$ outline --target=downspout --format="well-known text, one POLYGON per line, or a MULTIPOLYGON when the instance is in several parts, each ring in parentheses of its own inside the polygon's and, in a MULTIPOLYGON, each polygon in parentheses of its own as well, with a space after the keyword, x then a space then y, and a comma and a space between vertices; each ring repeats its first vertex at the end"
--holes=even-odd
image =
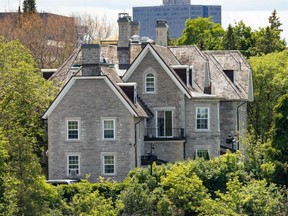
MULTIPOLYGON (((239 112, 239 108, 248 102, 246 101, 243 102, 239 105, 237 107, 237 126, 236 130, 237 128, 237 133, 239 134, 240 127, 239 112)), ((238 137, 236 150, 239 150, 239 137, 238 137)))
POLYGON ((144 120, 142 118, 140 121, 136 122, 134 126, 135 126, 134 129, 134 137, 135 141, 134 145, 135 151, 135 167, 139 166, 138 165, 137 158, 137 125, 142 121, 144 120))

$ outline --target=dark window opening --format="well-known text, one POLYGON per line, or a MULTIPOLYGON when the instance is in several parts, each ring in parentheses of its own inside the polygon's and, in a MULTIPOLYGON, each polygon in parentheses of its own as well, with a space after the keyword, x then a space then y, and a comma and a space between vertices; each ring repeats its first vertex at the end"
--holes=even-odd
POLYGON ((223 71, 227 77, 231 80, 232 83, 234 83, 234 71, 232 70, 223 70, 223 71))

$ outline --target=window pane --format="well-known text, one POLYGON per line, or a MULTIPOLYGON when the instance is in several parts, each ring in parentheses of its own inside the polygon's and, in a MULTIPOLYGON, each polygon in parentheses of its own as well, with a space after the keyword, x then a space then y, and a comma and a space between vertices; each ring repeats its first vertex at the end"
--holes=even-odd
POLYGON ((68 166, 70 176, 72 174, 79 174, 79 156, 69 156, 68 159, 68 166))
POLYGON ((112 120, 105 120, 103 121, 104 127, 104 132, 103 130, 104 136, 104 138, 111 139, 115 138, 114 137, 114 121, 112 120))
POLYGON ((78 139, 79 135, 78 137, 78 121, 68 121, 68 139, 78 139))
POLYGON ((113 129, 113 121, 111 120, 108 121, 107 119, 105 122, 104 120, 104 129, 113 129))
POLYGON ((164 135, 168 136, 172 136, 172 111, 165 111, 165 132, 166 134, 164 135))
POLYGON ((197 108, 197 122, 196 120, 197 125, 197 129, 208 129, 208 108, 197 108))
POLYGON ((201 157, 209 159, 207 158, 209 158, 209 154, 208 150, 197 150, 197 157, 201 157))
POLYGON ((161 137, 169 136, 173 136, 172 129, 172 111, 158 111, 157 114, 157 119, 158 135, 159 137, 163 136, 161 137))
POLYGON ((104 138, 114 138, 114 131, 112 130, 104 130, 104 138))
POLYGON ((114 156, 104 156, 104 173, 107 174, 113 174, 115 172, 114 165, 114 156))
POLYGON ((149 74, 146 75, 146 92, 154 92, 155 88, 155 84, 154 82, 155 80, 154 75, 149 73, 149 74))

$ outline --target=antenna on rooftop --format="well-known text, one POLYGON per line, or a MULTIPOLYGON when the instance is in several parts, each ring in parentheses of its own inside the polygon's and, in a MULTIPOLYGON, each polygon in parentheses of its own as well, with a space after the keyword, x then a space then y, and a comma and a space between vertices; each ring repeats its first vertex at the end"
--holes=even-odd
POLYGON ((19 0, 18 12, 20 15, 21 11, 21 0, 19 0))

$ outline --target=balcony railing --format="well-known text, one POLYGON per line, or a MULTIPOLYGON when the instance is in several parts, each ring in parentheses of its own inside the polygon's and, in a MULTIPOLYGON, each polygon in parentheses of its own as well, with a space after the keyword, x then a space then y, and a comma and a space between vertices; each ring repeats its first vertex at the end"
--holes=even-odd
POLYGON ((184 128, 168 128, 164 129, 160 128, 146 128, 146 130, 144 140, 170 140, 185 139, 185 132, 184 128))

